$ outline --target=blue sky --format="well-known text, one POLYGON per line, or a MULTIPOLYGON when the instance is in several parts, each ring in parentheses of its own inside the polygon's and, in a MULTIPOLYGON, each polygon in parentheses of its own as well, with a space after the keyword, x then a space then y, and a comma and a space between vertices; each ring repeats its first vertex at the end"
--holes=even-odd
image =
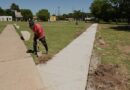
POLYGON ((89 8, 93 0, 0 0, 0 8, 1 6, 4 10, 5 9, 9 8, 12 3, 14 3, 18 4, 20 8, 24 9, 28 8, 26 9, 31 9, 34 15, 38 10, 43 9, 48 9, 51 14, 57 14, 58 12, 58 7, 60 7, 60 14, 72 12, 74 10, 81 10, 85 12, 89 12, 89 8))

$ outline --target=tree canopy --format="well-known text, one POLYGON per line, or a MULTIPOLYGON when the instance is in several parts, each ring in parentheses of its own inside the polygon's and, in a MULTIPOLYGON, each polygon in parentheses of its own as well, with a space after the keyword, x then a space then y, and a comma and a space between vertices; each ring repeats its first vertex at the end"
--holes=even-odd
POLYGON ((126 21, 130 22, 129 17, 130 19, 130 13, 129 15, 130 11, 130 0, 94 0, 94 1, 91 6, 90 9, 93 15, 99 20, 110 21, 110 20, 115 21, 121 21, 122 19, 125 20, 126 18, 126 21))
POLYGON ((20 9, 18 5, 14 3, 12 3, 10 7, 11 10, 15 10, 20 11, 20 9))
POLYGON ((21 13, 23 17, 23 20, 27 21, 28 20, 33 18, 33 15, 31 10, 29 9, 21 9, 21 13))
POLYGON ((10 9, 6 9, 5 11, 5 15, 9 16, 13 16, 13 13, 10 9))
POLYGON ((1 16, 5 15, 5 11, 0 7, 0 16, 1 16))
POLYGON ((38 11, 40 12, 37 13, 37 17, 41 20, 44 21, 48 21, 48 20, 50 16, 50 14, 48 10, 46 9, 42 9, 38 11))
POLYGON ((81 10, 75 10, 71 13, 65 14, 58 16, 58 19, 61 20, 67 20, 67 18, 72 18, 76 20, 85 20, 86 17, 89 16, 91 17, 92 15, 89 13, 81 12, 81 10))

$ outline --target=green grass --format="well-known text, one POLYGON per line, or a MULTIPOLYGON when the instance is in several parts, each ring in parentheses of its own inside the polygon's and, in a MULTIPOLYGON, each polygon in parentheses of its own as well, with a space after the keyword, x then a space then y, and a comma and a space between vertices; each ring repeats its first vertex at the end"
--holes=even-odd
POLYGON ((99 26, 99 30, 98 30, 96 38, 100 37, 101 36, 103 38, 107 45, 106 44, 105 48, 97 43, 95 43, 95 48, 96 52, 100 55, 101 59, 101 63, 104 64, 122 64, 127 67, 129 73, 130 71, 130 29, 126 28, 125 29, 123 24, 123 28, 121 28, 122 26, 122 25, 106 24, 100 24, 99 26), (120 25, 121 27, 119 27, 120 25))
MULTIPOLYGON (((75 22, 46 22, 42 23, 39 23, 44 27, 46 34, 46 39, 48 44, 49 50, 49 54, 46 56, 50 57, 54 56, 56 54, 65 47, 73 40, 78 36, 84 31, 85 31, 87 27, 91 25, 90 23, 79 22, 79 25, 75 25, 75 22)), ((25 42, 26 45, 28 49, 32 49, 33 47, 32 48, 33 38, 33 33, 28 26, 28 23, 26 22, 19 22, 16 24, 20 25, 20 30, 19 28, 18 32, 21 30, 26 30, 30 32, 31 32, 32 36, 31 34, 31 38, 30 40, 25 42)), ((40 42, 40 50, 44 52, 45 52, 45 50, 43 46, 42 46, 40 42)), ((34 60, 37 63, 38 62, 35 56, 33 54, 34 60)))
POLYGON ((2 32, 8 23, 9 24, 13 22, 4 22, 0 21, 0 33, 2 33, 2 32))

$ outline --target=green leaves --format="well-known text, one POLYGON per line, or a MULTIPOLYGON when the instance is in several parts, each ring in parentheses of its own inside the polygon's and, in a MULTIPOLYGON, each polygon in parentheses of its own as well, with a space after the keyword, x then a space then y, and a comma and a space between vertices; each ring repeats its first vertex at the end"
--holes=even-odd
POLYGON ((121 19, 125 19, 125 20, 130 22, 129 17, 130 19, 130 13, 129 15, 130 11, 130 0, 94 0, 94 1, 91 6, 90 8, 93 15, 100 20, 109 21, 121 21, 121 19))
POLYGON ((6 13, 5 12, 0 6, 0 16, 2 16, 6 13))
POLYGON ((33 15, 31 10, 27 9, 21 9, 21 12, 23 16, 23 19, 26 21, 33 18, 33 15))
POLYGON ((14 3, 12 3, 12 5, 10 7, 11 10, 15 10, 20 11, 19 6, 14 3))
POLYGON ((110 17, 110 15, 109 11, 111 11, 110 8, 111 10, 110 2, 109 4, 107 0, 95 0, 92 4, 90 8, 91 10, 91 11, 96 18, 105 20, 109 18, 107 17, 110 17))
POLYGON ((38 11, 40 12, 37 13, 37 17, 41 20, 44 21, 48 21, 48 20, 50 16, 50 14, 48 10, 46 9, 42 9, 38 11))

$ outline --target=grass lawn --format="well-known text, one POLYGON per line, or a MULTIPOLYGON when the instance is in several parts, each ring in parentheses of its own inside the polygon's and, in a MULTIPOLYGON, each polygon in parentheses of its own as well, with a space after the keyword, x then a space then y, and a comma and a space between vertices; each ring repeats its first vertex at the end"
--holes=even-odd
POLYGON ((127 69, 130 74, 130 28, 129 28, 124 25, 107 24, 100 24, 99 27, 99 29, 97 33, 96 39, 97 41, 99 37, 103 37, 101 38, 105 41, 106 45, 102 46, 103 45, 98 45, 98 43, 95 44, 95 51, 97 52, 101 59, 101 63, 104 64, 120 64, 124 65, 127 69))
MULTIPOLYGON (((49 49, 49 53, 48 55, 44 55, 44 56, 41 60, 45 61, 49 59, 59 52, 62 49, 66 46, 74 39, 78 36, 84 31, 87 30, 85 29, 91 25, 90 23, 79 22, 79 25, 75 25, 75 22, 45 22, 43 23, 39 23, 42 24, 45 30, 46 34, 46 38, 48 45, 49 49)), ((20 25, 20 30, 19 28, 18 32, 21 30, 26 30, 30 32, 31 32, 32 35, 30 40, 25 42, 26 45, 28 49, 33 49, 32 45, 33 41, 33 34, 29 27, 28 28, 28 23, 26 22, 19 22, 16 24, 20 25)), ((40 51, 41 49, 44 53, 45 51, 44 46, 43 48, 40 42, 40 51)), ((34 55, 32 55, 34 58, 35 63, 39 63, 39 62, 34 55)))
POLYGON ((11 22, 0 22, 0 33, 3 31, 7 24, 13 23, 11 22))
MULTIPOLYGON (((99 64, 97 66, 96 71, 94 68, 93 72, 89 71, 91 72, 89 75, 89 81, 91 85, 92 83, 93 88, 97 88, 93 90, 129 90, 130 90, 130 27, 123 23, 121 25, 121 23, 117 25, 113 23, 109 24, 99 24, 99 25, 96 37, 94 48, 94 53, 98 58, 99 64)), ((94 58, 93 60, 95 60, 94 58)))

